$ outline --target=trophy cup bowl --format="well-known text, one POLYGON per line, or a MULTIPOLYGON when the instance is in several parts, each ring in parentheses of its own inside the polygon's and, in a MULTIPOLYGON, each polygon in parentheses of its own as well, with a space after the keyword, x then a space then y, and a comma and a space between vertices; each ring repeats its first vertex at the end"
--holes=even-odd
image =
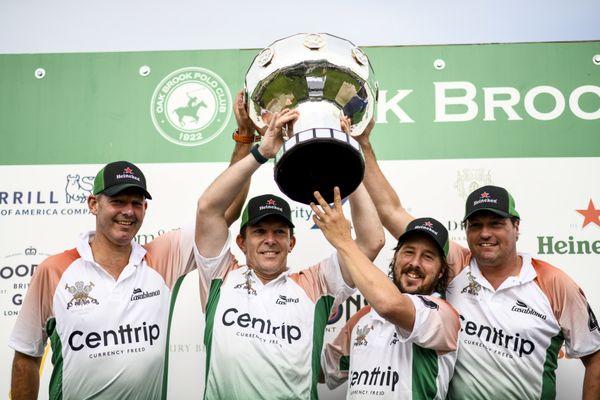
POLYGON ((364 163, 359 144, 351 135, 361 133, 372 118, 377 95, 377 84, 368 58, 362 50, 349 41, 326 33, 300 33, 274 42, 257 54, 248 70, 245 83, 250 117, 259 129, 266 128, 271 114, 286 108, 296 108, 301 115, 294 125, 293 134, 284 144, 275 157, 275 180, 281 191, 293 200, 306 204, 314 200, 313 191, 319 191, 327 202, 333 202, 333 187, 338 185, 343 196, 351 194, 362 181, 364 173, 364 163), (348 135, 342 131, 340 121, 342 114, 351 119, 351 131, 348 135))

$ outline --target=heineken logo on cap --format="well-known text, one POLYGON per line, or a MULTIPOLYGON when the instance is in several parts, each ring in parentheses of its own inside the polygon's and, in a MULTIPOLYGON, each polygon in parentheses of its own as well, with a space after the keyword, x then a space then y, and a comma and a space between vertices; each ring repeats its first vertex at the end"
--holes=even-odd
POLYGON ((497 199, 493 199, 491 198, 489 193, 485 191, 480 194, 480 199, 474 201, 473 205, 477 205, 483 203, 492 203, 497 204, 498 202, 498 200, 497 199))
POLYGON ((276 201, 274 199, 270 199, 266 201, 267 205, 271 205, 272 206, 276 205, 276 201))
POLYGON ((125 167, 127 168, 124 168, 124 173, 127 174, 132 174, 133 170, 129 167, 125 167))
POLYGON ((151 116, 155 127, 163 137, 173 143, 184 146, 197 146, 208 142, 220 134, 228 124, 232 109, 232 101, 230 91, 223 79, 215 73, 207 69, 198 67, 187 67, 175 71, 166 76, 157 86, 151 100, 151 116))
POLYGON ((426 221, 421 225, 417 225, 413 228, 416 229, 426 230, 437 236, 438 235, 438 231, 434 230, 433 227, 433 223, 430 221, 426 221))

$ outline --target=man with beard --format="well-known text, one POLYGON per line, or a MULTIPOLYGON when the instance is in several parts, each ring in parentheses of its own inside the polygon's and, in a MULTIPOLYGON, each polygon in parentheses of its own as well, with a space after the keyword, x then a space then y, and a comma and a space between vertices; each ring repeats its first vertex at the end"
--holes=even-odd
POLYGON ((342 212, 339 194, 337 188, 333 207, 328 206, 319 193, 315 194, 321 208, 311 203, 315 222, 328 240, 336 249, 354 283, 370 304, 357 312, 345 325, 332 343, 326 344, 322 357, 322 366, 328 387, 332 389, 349 379, 347 399, 444 399, 455 363, 459 325, 458 314, 444 301, 432 294, 437 291, 443 292, 447 273, 448 233, 441 223, 432 218, 419 218, 410 222, 405 232, 399 238, 389 270, 390 280, 362 253, 350 235, 350 227, 342 212))
MULTIPOLYGON (((454 376, 451 382, 448 397, 458 399, 553 399, 556 394, 556 371, 558 355, 563 343, 569 358, 580 358, 585 368, 583 387, 583 399, 600 399, 600 329, 596 318, 582 291, 574 281, 559 269, 526 253, 517 252, 516 245, 519 236, 520 218, 514 199, 504 187, 484 186, 474 191, 467 197, 464 220, 469 249, 463 248, 454 242, 450 243, 449 263, 453 267, 447 292, 447 300, 460 314, 462 327, 459 338, 460 343, 454 376)), ((369 138, 373 123, 358 137, 365 159, 365 184, 375 204, 383 224, 395 237, 399 237, 413 218, 403 207, 398 196, 379 168, 369 138)))
MULTIPOLYGON (((248 181, 254 172, 269 159, 273 158, 284 142, 282 128, 294 122, 298 116, 297 110, 285 110, 273 114, 261 143, 252 149, 251 154, 230 167, 213 182, 199 199, 196 234, 198 270, 206 284, 202 289, 202 301, 206 314, 205 344, 207 349, 205 399, 317 399, 317 379, 320 371, 319 362, 325 328, 330 311, 354 292, 352 281, 335 253, 313 266, 296 272, 290 271, 287 264, 289 254, 295 248, 296 242, 289 204, 280 197, 268 194, 251 198, 242 215, 242 223, 235 241, 244 254, 246 265, 239 265, 232 254, 230 248, 234 239, 227 228, 224 212, 234 198, 238 188, 248 181)), ((365 188, 361 185, 349 197, 356 234, 356 242, 368 259, 374 259, 384 243, 383 229, 365 188)))

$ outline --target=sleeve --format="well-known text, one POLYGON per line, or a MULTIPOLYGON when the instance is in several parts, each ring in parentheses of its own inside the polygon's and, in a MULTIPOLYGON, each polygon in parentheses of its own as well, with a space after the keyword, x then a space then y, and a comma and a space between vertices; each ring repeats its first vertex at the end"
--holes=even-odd
POLYGON ((194 238, 194 230, 193 226, 189 225, 182 228, 168 232, 155 239, 146 246, 146 260, 149 266, 157 271, 163 278, 169 288, 172 288, 176 281, 182 276, 196 268, 196 264, 193 256, 194 238))
POLYGON ((448 276, 448 283, 462 271, 465 267, 469 265, 471 256, 470 250, 454 241, 450 241, 450 245, 449 250, 447 257, 447 262, 450 268, 450 272, 448 276))
POLYGON ((448 303, 443 300, 430 296, 406 294, 414 304, 415 310, 415 321, 411 333, 399 327, 396 328, 402 342, 411 341, 422 347, 432 349, 441 354, 457 350, 458 344, 458 335, 460 328, 460 323, 458 314, 448 303))
POLYGON ((542 290, 547 296, 565 339, 566 355, 571 358, 578 358, 600 351, 600 329, 597 319, 582 290, 569 276, 559 269, 536 260, 532 262, 536 270, 538 282, 542 290))
POLYGON ((348 286, 344 280, 341 272, 337 253, 334 254, 315 265, 291 276, 305 291, 310 298, 316 303, 321 296, 332 296, 334 299, 332 309, 334 309, 357 290, 348 286))
POLYGON ((211 284, 214 279, 225 279, 228 272, 238 267, 237 261, 230 250, 232 239, 231 231, 229 231, 228 237, 224 245, 219 254, 215 257, 208 258, 201 255, 194 242, 193 249, 195 262, 198 267, 200 295, 202 307, 205 310, 211 284))
POLYGON ((56 286, 58 281, 52 275, 50 265, 51 261, 48 259, 38 266, 33 276, 13 330, 9 338, 8 345, 14 350, 32 357, 40 357, 44 354, 44 350, 48 337, 45 328, 47 322, 53 315, 53 308, 52 301, 56 286))
POLYGON ((368 306, 363 308, 350 318, 347 323, 343 326, 338 334, 332 342, 326 344, 322 353, 321 362, 322 369, 325 377, 325 382, 329 389, 333 389, 344 383, 348 378, 350 366, 350 348, 353 329, 359 320, 370 311, 370 307, 368 306))

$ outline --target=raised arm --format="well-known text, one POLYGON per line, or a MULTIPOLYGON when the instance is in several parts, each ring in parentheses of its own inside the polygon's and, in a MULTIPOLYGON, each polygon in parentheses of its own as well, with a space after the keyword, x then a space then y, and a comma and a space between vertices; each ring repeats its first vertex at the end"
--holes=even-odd
POLYGON ((12 368, 11 393, 11 400, 34 400, 38 398, 39 384, 39 370, 41 358, 28 356, 15 350, 12 368))
POLYGON ((365 174, 363 182, 368 192, 371 197, 383 225, 396 239, 404 232, 408 223, 414 219, 403 207, 399 197, 383 174, 379 166, 373 149, 369 139, 374 125, 374 120, 371 120, 363 133, 355 138, 359 143, 364 156, 365 164, 365 174))
MULTIPOLYGON (((234 107, 234 114, 237 124, 237 138, 230 162, 230 166, 243 158, 248 155, 254 141, 256 129, 246 110, 243 91, 239 91, 236 96, 234 107)), ((248 193, 251 181, 249 178, 235 198, 233 202, 226 211, 225 216, 227 226, 231 226, 239 217, 248 193)))
POLYGON ((585 368, 585 372, 583 386, 583 393, 582 398, 585 400, 600 399, 600 349, 594 353, 581 358, 585 368))
POLYGON ((264 161, 273 158, 283 143, 282 127, 296 120, 298 116, 298 111, 285 109, 281 112, 274 114, 258 149, 258 155, 248 154, 239 161, 230 166, 207 188, 198 201, 195 238, 197 247, 201 255, 205 257, 216 257, 224 245, 228 235, 228 227, 225 215, 227 210, 233 203, 240 191, 249 181, 252 175, 262 164, 258 162, 258 158, 264 161))
POLYGON ((346 270, 350 275, 354 283, 372 307, 384 318, 396 325, 408 331, 412 331, 415 319, 415 308, 412 302, 407 296, 403 295, 387 276, 377 267, 372 262, 361 250, 358 245, 352 238, 349 223, 343 213, 339 189, 335 187, 334 196, 334 206, 330 207, 317 191, 315 195, 320 207, 311 202, 311 207, 314 213, 313 220, 321 230, 329 242, 337 249, 340 260, 346 270))

